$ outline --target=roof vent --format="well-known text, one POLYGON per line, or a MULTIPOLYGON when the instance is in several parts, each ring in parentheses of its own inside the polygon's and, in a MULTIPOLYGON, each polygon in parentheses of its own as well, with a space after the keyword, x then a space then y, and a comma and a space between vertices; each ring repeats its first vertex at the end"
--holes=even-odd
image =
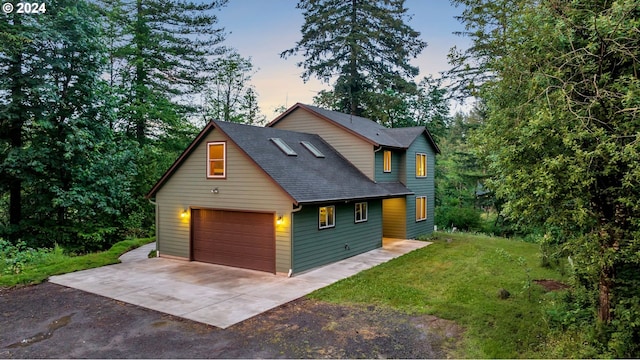
POLYGON ((287 144, 280 138, 270 138, 271 141, 282 151, 287 155, 290 156, 297 156, 297 153, 287 144))
POLYGON ((320 158, 324 158, 325 156, 321 151, 317 149, 314 145, 307 141, 301 141, 300 143, 312 153, 315 157, 320 158))

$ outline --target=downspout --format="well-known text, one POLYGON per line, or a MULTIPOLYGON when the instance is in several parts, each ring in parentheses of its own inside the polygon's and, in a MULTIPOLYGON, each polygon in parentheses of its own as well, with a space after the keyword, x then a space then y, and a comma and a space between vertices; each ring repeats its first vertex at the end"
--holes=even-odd
MULTIPOLYGON (((302 210, 302 205, 299 205, 298 208, 292 210, 291 213, 291 235, 293 238, 293 214, 298 212, 302 210)), ((293 272, 292 268, 290 268, 288 272, 287 277, 291 277, 293 272)), ((292 257, 293 255, 293 250, 292 252, 292 257)), ((293 243, 292 241, 292 245, 293 247, 293 243)))
POLYGON ((158 216, 158 207, 156 202, 155 202, 150 198, 148 198, 149 203, 153 205, 155 209, 155 224, 156 224, 155 228, 156 248, 156 257, 160 257, 158 242, 159 240, 159 235, 158 216))

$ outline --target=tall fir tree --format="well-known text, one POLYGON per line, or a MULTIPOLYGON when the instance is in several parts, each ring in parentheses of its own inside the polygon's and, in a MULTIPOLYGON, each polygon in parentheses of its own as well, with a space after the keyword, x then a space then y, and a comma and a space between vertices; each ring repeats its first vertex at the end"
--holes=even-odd
POLYGON ((384 117, 383 110, 389 107, 389 102, 397 101, 397 96, 389 96, 390 93, 410 94, 415 93, 415 84, 411 81, 418 73, 418 68, 410 64, 410 60, 415 57, 426 47, 426 43, 419 38, 420 34, 405 23, 410 19, 404 4, 404 0, 300 0, 296 7, 303 11, 305 21, 301 29, 302 39, 292 48, 281 53, 281 57, 286 58, 295 55, 302 55, 304 59, 297 65, 305 69, 301 77, 306 81, 313 76, 327 83, 335 79, 332 92, 324 95, 325 99, 335 99, 334 109, 361 116, 366 116, 377 119, 384 117))

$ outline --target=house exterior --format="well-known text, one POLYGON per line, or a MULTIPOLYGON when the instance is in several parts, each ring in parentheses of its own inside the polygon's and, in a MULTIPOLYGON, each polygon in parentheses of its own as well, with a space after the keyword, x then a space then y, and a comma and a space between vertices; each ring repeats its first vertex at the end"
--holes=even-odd
POLYGON ((156 184, 147 195, 156 205, 156 237, 159 254, 164 257, 213 263, 291 275, 362 253, 382 246, 382 236, 406 238, 429 232, 433 229, 433 161, 437 148, 424 128, 411 130, 377 129, 389 138, 380 144, 341 128, 333 136, 324 129, 288 129, 295 121, 323 110, 301 104, 297 104, 265 128, 217 121, 210 122, 156 184), (413 151, 425 155, 424 176, 413 179, 414 167, 413 151), (424 196, 426 201, 417 200, 419 218, 416 222, 416 197, 424 196))

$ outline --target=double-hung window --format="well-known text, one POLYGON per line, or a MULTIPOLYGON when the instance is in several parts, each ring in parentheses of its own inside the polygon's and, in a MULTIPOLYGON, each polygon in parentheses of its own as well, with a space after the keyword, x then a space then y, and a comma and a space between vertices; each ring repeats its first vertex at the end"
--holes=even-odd
POLYGON ((426 204, 426 197, 422 196, 418 197, 416 197, 416 221, 422 221, 427 219, 426 204))
POLYGON ((355 223, 363 222, 367 221, 368 217, 368 213, 367 202, 362 202, 360 203, 356 203, 355 206, 355 223))
POLYGON ((323 229, 335 227, 335 206, 325 206, 319 207, 319 229, 323 229))
POLYGON ((208 142, 207 145, 207 178, 226 178, 226 142, 208 142))
POLYGON ((416 153, 416 177, 426 177, 427 175, 427 167, 426 154, 422 153, 416 153))

